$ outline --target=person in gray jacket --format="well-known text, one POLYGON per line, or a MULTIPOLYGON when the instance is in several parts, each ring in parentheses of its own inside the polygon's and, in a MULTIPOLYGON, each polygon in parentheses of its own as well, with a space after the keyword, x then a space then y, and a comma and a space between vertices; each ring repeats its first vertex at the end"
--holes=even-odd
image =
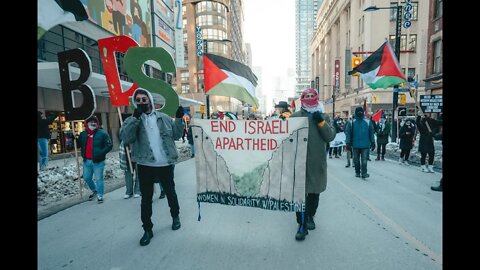
POLYGON ((355 166, 355 171, 356 177, 361 177, 364 179, 369 177, 369 174, 367 172, 367 154, 368 150, 374 151, 375 147, 374 130, 373 121, 369 119, 365 119, 363 107, 357 107, 355 110, 355 118, 352 124, 348 123, 346 129, 346 138, 347 150, 352 149, 353 155, 353 162, 355 166))
POLYGON ((184 114, 183 107, 179 106, 176 113, 174 122, 167 114, 160 112, 154 110, 154 100, 152 94, 144 88, 139 88, 133 93, 132 98, 135 109, 134 114, 126 119, 120 131, 120 137, 123 142, 131 145, 132 160, 136 161, 140 185, 140 191, 142 195, 141 202, 141 218, 144 234, 140 241, 141 246, 148 245, 153 235, 153 224, 151 220, 152 212, 152 202, 154 183, 159 178, 165 190, 172 219, 172 230, 178 230, 181 225, 179 217, 179 205, 175 189, 174 176, 174 166, 178 158, 178 154, 175 143, 182 135, 183 129, 183 123, 182 118, 184 114))

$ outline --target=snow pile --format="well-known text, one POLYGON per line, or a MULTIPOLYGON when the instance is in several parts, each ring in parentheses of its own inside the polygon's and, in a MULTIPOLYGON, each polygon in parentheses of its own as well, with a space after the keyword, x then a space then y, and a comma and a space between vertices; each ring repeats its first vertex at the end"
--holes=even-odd
MULTIPOLYGON (((38 207, 45 208, 60 204, 64 201, 77 198, 80 201, 80 194, 76 161, 75 157, 49 161, 47 169, 38 172, 37 181, 37 199, 38 207)), ((118 151, 108 153, 105 161, 104 178, 104 183, 105 193, 115 189, 124 185, 124 173, 120 168, 118 151)), ((178 162, 190 159, 191 153, 190 146, 186 143, 176 141, 177 149, 179 155, 178 162)), ((83 199, 91 193, 84 180, 81 178, 83 199)), ((81 157, 79 157, 80 171, 81 176, 83 170, 82 165, 83 163, 81 157)))

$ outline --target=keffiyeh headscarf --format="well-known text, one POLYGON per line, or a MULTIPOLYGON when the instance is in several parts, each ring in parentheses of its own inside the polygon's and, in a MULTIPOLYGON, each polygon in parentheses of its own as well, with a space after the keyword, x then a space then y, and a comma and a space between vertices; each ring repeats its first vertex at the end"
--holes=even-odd
POLYGON ((308 112, 312 113, 316 111, 323 113, 324 111, 323 103, 318 100, 318 94, 316 90, 312 88, 306 88, 302 93, 300 99, 301 103, 301 107, 308 112), (308 94, 313 94, 313 97, 309 98, 304 97, 308 94))

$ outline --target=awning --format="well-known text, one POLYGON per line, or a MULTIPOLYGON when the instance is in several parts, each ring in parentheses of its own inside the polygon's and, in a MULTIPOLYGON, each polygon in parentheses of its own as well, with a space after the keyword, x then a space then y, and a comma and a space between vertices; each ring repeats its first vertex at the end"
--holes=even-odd
MULTIPOLYGON (((60 75, 57 62, 37 62, 37 86, 47 88, 61 90, 60 75)), ((105 75, 93 72, 92 72, 86 83, 91 87, 97 97, 98 96, 109 97, 109 93, 107 87, 105 75)), ((203 105, 203 102, 179 96, 181 106, 186 107, 203 105)), ((80 72, 79 68, 70 66, 71 78, 76 80, 79 76, 80 72)), ((164 104, 164 99, 160 94, 152 93, 156 104, 164 104)), ((131 87, 133 83, 121 80, 122 88, 126 90, 131 87)))

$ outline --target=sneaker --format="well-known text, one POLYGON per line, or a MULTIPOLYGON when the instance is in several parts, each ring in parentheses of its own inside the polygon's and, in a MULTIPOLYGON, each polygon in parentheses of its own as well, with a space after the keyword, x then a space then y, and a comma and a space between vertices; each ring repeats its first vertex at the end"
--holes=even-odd
POLYGON ((369 177, 369 174, 367 173, 365 174, 364 174, 360 177, 364 179, 369 177))
POLYGON ((432 186, 431 185, 431 190, 436 191, 442 192, 443 190, 443 188, 441 184, 440 185, 436 187, 432 186))
POLYGON ((427 165, 421 165, 421 168, 422 172, 426 172, 427 174, 428 170, 427 167, 425 166, 427 165))
POLYGON ((132 197, 132 195, 126 194, 122 197, 125 199, 130 199, 128 198, 132 197))
POLYGON ((160 194, 159 199, 161 199, 165 198, 166 194, 163 190, 162 190, 160 194))
POLYGON ((302 241, 304 240, 306 235, 308 235, 308 229, 304 227, 306 226, 299 225, 299 227, 295 236, 295 239, 298 241, 302 241))
POLYGON ((380 160, 380 156, 378 154, 375 160, 377 161, 380 160))
POLYGON ((360 174, 361 173, 356 173, 355 176, 357 177, 361 177, 360 174))
POLYGON ((336 154, 335 158, 339 158, 338 154, 337 156, 336 154))
POLYGON ((409 162, 407 161, 409 160, 404 160, 403 164, 406 166, 410 166, 409 162))
POLYGON ((172 226, 172 230, 178 230, 181 226, 180 220, 178 216, 174 218, 173 219, 172 226))
POLYGON ((97 203, 99 204, 104 202, 103 197, 99 196, 97 196, 97 203))
POLYGON ((313 219, 313 217, 311 217, 307 216, 306 222, 305 226, 306 225, 307 230, 314 230, 316 227, 315 223, 313 219))
POLYGON ((404 161, 403 158, 399 158, 398 162, 400 165, 403 164, 404 161))
POLYGON ((140 244, 141 246, 145 246, 149 244, 150 243, 150 239, 153 238, 153 233, 150 229, 150 231, 145 231, 145 232, 141 239, 140 240, 140 244))
POLYGON ((139 198, 140 196, 140 194, 134 194, 134 198, 139 198))
POLYGON ((428 165, 427 169, 429 173, 434 173, 433 166, 434 165, 428 165))
POLYGON ((381 161, 385 161, 384 157, 382 155, 381 160, 381 161))
POLYGON ((347 168, 351 166, 352 165, 348 164, 345 166, 347 168))
POLYGON ((93 193, 89 195, 88 199, 89 201, 93 200, 94 196, 95 197, 97 193, 95 190, 93 193))

